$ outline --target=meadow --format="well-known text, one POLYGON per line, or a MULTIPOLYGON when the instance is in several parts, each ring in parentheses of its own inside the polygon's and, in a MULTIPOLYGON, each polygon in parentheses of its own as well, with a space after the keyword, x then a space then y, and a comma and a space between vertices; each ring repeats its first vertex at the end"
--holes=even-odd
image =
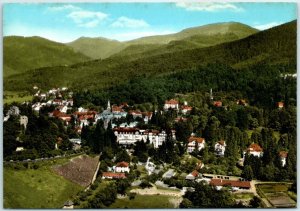
POLYGON ((34 163, 21 163, 5 164, 3 169, 4 173, 4 208, 21 208, 25 209, 40 208, 62 208, 65 201, 66 201, 74 196, 80 191, 85 188, 63 177, 56 174, 53 170, 53 166, 65 164, 69 162, 70 158, 61 158, 56 160, 46 161, 42 161, 34 163))
POLYGON ((170 200, 175 197, 173 197, 161 195, 139 195, 137 194, 134 199, 131 199, 131 201, 128 197, 121 199, 116 199, 115 203, 114 203, 108 208, 154 208, 152 209, 159 208, 174 208, 174 205, 170 200))

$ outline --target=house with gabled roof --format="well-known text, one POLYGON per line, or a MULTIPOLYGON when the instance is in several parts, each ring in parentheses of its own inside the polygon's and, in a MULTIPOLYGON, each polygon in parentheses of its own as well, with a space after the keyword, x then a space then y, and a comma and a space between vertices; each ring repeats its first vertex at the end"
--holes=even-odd
POLYGON ((117 163, 115 167, 115 172, 128 172, 128 174, 130 170, 129 166, 129 163, 128 163, 124 161, 117 163))
POLYGON ((246 189, 250 189, 251 187, 250 181, 238 181, 232 180, 216 179, 211 179, 210 184, 210 185, 215 187, 218 190, 222 189, 225 186, 230 186, 233 190, 246 189))
POLYGON ((194 170, 194 171, 187 175, 185 179, 190 180, 194 180, 200 176, 199 172, 196 170, 194 170))
POLYGON ((164 106, 164 110, 173 109, 174 109, 178 110, 179 108, 179 102, 177 100, 173 99, 169 100, 166 100, 164 106))
POLYGON ((192 107, 187 105, 183 105, 181 108, 181 112, 184 114, 188 114, 187 113, 192 111, 193 108, 192 107))
POLYGON ((247 152, 248 155, 252 155, 258 157, 262 157, 263 155, 263 149, 258 144, 254 143, 253 143, 246 149, 248 150, 244 151, 244 156, 247 152))
POLYGON ((215 145, 215 151, 216 155, 220 156, 224 156, 225 151, 226 147, 226 142, 223 140, 218 141, 215 145))
POLYGON ((187 147, 187 152, 191 153, 192 152, 196 149, 197 145, 198 147, 199 152, 201 150, 205 147, 205 139, 200 137, 191 136, 190 138, 189 136, 187 147))

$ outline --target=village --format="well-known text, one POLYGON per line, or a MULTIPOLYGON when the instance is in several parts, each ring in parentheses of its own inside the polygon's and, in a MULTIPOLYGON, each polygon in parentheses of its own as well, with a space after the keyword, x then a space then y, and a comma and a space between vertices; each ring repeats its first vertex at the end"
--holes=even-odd
MULTIPOLYGON (((115 179, 125 179, 133 170, 142 169, 145 175, 161 175, 156 180, 153 187, 151 185, 147 186, 153 188, 157 186, 174 189, 180 191, 180 196, 184 195, 187 190, 193 191, 193 188, 184 186, 180 189, 169 182, 171 178, 183 179, 187 181, 200 182, 215 187, 216 190, 227 189, 232 192, 241 192, 257 194, 255 188, 256 181, 231 174, 232 175, 223 175, 215 173, 207 173, 210 167, 210 163, 204 163, 202 159, 203 155, 198 154, 205 149, 209 148, 216 157, 222 159, 228 147, 225 140, 221 139, 215 142, 213 146, 208 147, 205 138, 198 136, 194 133, 190 133, 185 143, 180 144, 186 146, 186 150, 180 164, 184 165, 193 161, 194 167, 190 167, 188 172, 181 169, 165 163, 157 163, 150 156, 143 159, 144 163, 134 158, 135 153, 135 145, 142 142, 158 150, 166 141, 169 138, 176 140, 176 130, 174 129, 168 132, 162 129, 147 128, 147 124, 150 122, 152 117, 158 112, 162 113, 172 111, 176 113, 173 123, 187 122, 190 113, 193 109, 186 100, 181 105, 177 99, 166 100, 161 111, 146 111, 142 112, 129 105, 125 102, 119 105, 115 104, 111 105, 109 99, 105 109, 101 112, 81 107, 77 108, 74 105, 73 92, 68 90, 66 87, 60 88, 54 88, 45 93, 41 92, 35 85, 33 88, 36 92, 32 106, 32 110, 38 115, 43 109, 47 108, 49 118, 55 118, 61 120, 66 127, 72 126, 77 137, 69 137, 69 141, 72 143, 74 152, 80 150, 84 141, 81 138, 81 134, 84 127, 95 126, 98 121, 103 121, 103 126, 106 130, 111 127, 118 146, 125 150, 129 157, 128 161, 122 160, 116 161, 116 156, 101 163, 106 163, 102 173, 102 179, 106 180, 115 179), (142 122, 143 129, 138 128, 142 122), (168 180, 169 184, 163 183, 168 180)), ((264 153, 264 149, 257 143, 252 143, 242 150, 242 156, 236 161, 236 165, 243 169, 244 160, 246 156, 262 157, 264 153)), ((12 116, 18 116, 21 125, 25 130, 28 123, 28 118, 21 114, 18 106, 12 106, 6 114, 3 121, 7 121, 12 116)), ((282 167, 286 166, 287 151, 280 151, 277 156, 279 157, 282 167)), ((213 101, 211 89, 210 96, 212 106, 219 108, 223 107, 222 101, 213 101)), ((136 178, 131 185, 134 186, 140 186, 143 180, 143 176, 136 178)), ((248 103, 242 99, 237 99, 236 105, 248 106, 248 103)), ((16 152, 27 151, 20 142, 16 149, 16 152)), ((277 102, 278 109, 284 108, 284 102, 277 102)), ((41 159, 37 158, 32 160, 28 159, 24 160, 26 162, 35 162, 41 159)), ((57 140, 55 144, 55 149, 60 148, 57 140)), ((67 206, 73 207, 73 203, 69 202, 67 206)), ((243 203, 249 204, 249 200, 243 203)), ((16 162, 13 159, 9 162, 16 162)), ((158 192, 154 190, 153 194, 158 192)), ((225 105, 224 109, 228 109, 225 105)))

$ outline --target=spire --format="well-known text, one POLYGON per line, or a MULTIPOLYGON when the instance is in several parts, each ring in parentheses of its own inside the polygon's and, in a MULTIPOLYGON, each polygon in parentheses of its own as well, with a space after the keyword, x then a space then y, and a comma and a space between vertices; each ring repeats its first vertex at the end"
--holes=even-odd
POLYGON ((108 100, 107 106, 107 110, 111 111, 109 110, 111 110, 110 101, 108 100))
POLYGON ((213 96, 212 89, 210 89, 210 99, 213 100, 213 96))

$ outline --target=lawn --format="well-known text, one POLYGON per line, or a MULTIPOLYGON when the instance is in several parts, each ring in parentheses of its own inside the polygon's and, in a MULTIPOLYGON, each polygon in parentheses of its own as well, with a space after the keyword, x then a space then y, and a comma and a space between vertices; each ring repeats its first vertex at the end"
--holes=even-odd
MULTIPOLYGON (((258 127, 257 129, 253 130, 246 130, 246 134, 247 133, 249 138, 251 138, 252 133, 255 131, 256 131, 260 132, 262 128, 263 127, 258 127)), ((280 138, 280 133, 277 131, 273 131, 273 134, 276 140, 278 141, 280 138)))
POLYGON ((31 101, 33 97, 29 93, 23 92, 19 92, 5 91, 3 97, 3 99, 4 103, 11 104, 12 102, 16 102, 21 103, 27 101, 31 101))
POLYGON ((108 208, 174 208, 174 203, 173 205, 170 201, 170 199, 175 198, 173 197, 161 195, 136 195, 134 199, 131 200, 127 197, 123 199, 118 199, 108 208))
POLYGON ((62 177, 57 175, 50 170, 49 167, 45 167, 34 170, 35 169, 31 169, 16 170, 9 168, 4 168, 4 208, 25 208, 29 209, 34 208, 61 208, 66 200, 68 200, 71 196, 76 195, 77 192, 84 188, 80 186, 67 180, 62 177))

